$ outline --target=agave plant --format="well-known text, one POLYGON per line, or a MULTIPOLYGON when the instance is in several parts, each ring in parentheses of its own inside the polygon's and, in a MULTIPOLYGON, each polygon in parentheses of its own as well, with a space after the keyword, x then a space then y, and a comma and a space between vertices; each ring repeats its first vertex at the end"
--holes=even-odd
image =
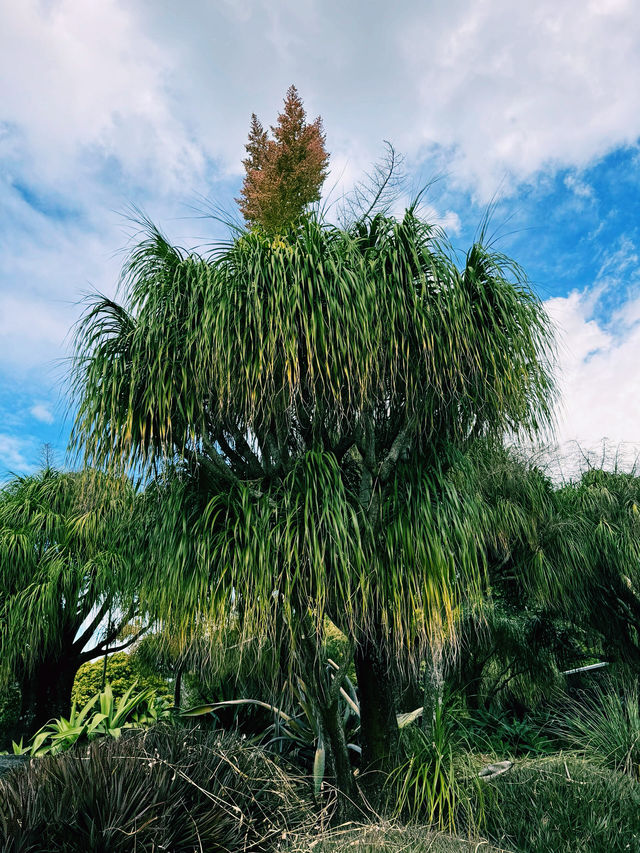
POLYGON ((122 697, 115 699, 110 685, 107 683, 104 690, 91 698, 81 710, 77 710, 76 703, 73 703, 69 718, 60 717, 52 720, 36 732, 31 742, 25 746, 21 742, 13 744, 13 754, 27 754, 37 757, 47 754, 55 754, 65 751, 79 741, 90 741, 100 737, 109 736, 117 739, 125 728, 144 728, 170 716, 170 705, 168 697, 157 697, 151 688, 134 693, 135 683, 130 687, 122 697), (99 709, 90 714, 95 705, 99 704, 99 709))
MULTIPOLYGON (((183 712, 181 716, 186 718, 207 715, 223 708, 254 705, 273 712, 273 722, 263 733, 260 739, 263 747, 292 759, 311 771, 315 794, 319 794, 326 779, 326 763, 327 751, 321 717, 315 707, 313 699, 303 679, 299 678, 291 686, 292 699, 295 710, 289 713, 281 708, 258 699, 244 698, 201 705, 183 712)), ((341 669, 335 661, 328 659, 326 669, 329 682, 338 677, 342 678, 340 690, 340 721, 347 748, 353 757, 360 756, 360 706, 355 687, 348 676, 340 675, 341 669)), ((410 712, 397 714, 398 729, 402 729, 419 719, 424 709, 420 707, 410 712)))
MULTIPOLYGON (((244 698, 200 705, 184 712, 180 715, 187 718, 212 714, 223 708, 243 706, 259 706, 273 713, 273 721, 262 734, 260 741, 265 748, 278 753, 311 770, 315 794, 320 793, 325 778, 327 751, 321 716, 303 679, 298 678, 290 684, 291 695, 288 704, 292 704, 294 709, 289 713, 282 708, 257 699, 244 698)), ((340 719, 347 747, 354 754, 360 754, 360 748, 356 742, 359 732, 360 710, 355 689, 349 678, 345 676, 340 689, 340 719)), ((341 669, 330 659, 327 663, 328 680, 332 679, 341 669)))

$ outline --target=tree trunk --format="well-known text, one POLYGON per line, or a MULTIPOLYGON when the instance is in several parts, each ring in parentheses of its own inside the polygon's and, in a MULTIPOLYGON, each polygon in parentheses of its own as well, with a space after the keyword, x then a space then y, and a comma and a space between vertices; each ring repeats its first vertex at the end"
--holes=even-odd
POLYGON ((25 727, 21 733, 25 741, 51 719, 69 715, 71 704, 71 696, 73 685, 79 662, 76 658, 66 658, 46 661, 38 668, 23 686, 22 704, 20 718, 20 723, 25 727))
POLYGON ((342 670, 334 674, 333 678, 328 676, 324 654, 314 626, 307 617, 300 620, 302 629, 299 638, 298 654, 305 674, 305 685, 325 744, 325 778, 329 784, 334 786, 338 795, 334 817, 337 822, 343 822, 353 817, 355 812, 361 818, 362 811, 358 789, 355 783, 341 716, 339 690, 345 674, 342 670))
POLYGON ((325 774, 328 782, 335 786, 338 796, 336 806, 335 819, 339 824, 351 818, 359 805, 359 794, 354 779, 353 772, 340 715, 339 703, 337 701, 330 706, 321 707, 319 711, 321 719, 321 724, 326 750, 326 767, 325 774))
POLYGON ((369 638, 361 640, 356 647, 354 656, 360 704, 362 763, 363 774, 367 774, 363 779, 372 798, 374 807, 379 807, 386 773, 393 768, 397 761, 399 748, 399 732, 397 724, 396 711, 388 662, 380 644, 375 644, 369 638))
POLYGON ((181 704, 181 690, 183 670, 183 664, 181 663, 177 666, 176 670, 174 688, 174 707, 179 709, 181 704))

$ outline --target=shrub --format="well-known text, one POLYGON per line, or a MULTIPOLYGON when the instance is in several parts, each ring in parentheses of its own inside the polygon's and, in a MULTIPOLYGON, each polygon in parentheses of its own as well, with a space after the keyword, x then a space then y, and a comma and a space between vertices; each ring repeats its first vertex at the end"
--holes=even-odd
MULTIPOLYGON (((139 666, 136 653, 119 652, 107 657, 106 677, 116 698, 122 696, 135 682, 138 690, 152 689, 160 695, 169 694, 169 689, 166 680, 159 675, 151 673, 145 668, 139 666)), ((103 689, 104 659, 85 663, 79 668, 75 678, 72 694, 72 701, 76 703, 78 707, 82 707, 97 693, 103 689)))
POLYGON ((125 732, 119 740, 105 739, 91 743, 87 748, 38 759, 0 780, 0 848, 6 853, 83 853, 94 851, 151 853, 160 850, 182 853, 194 851, 264 851, 272 849, 292 830, 310 829, 313 819, 304 784, 290 777, 262 751, 231 736, 173 727, 158 726, 144 733, 125 732))
POLYGON ((585 753, 590 757, 599 760, 612 769, 624 772, 636 779, 640 780, 640 706, 637 686, 625 687, 618 691, 612 683, 595 686, 590 695, 583 694, 580 701, 566 710, 560 720, 559 727, 571 747, 585 753))
POLYGON ((456 728, 455 717, 445 702, 436 702, 433 711, 426 720, 426 729, 411 724, 401 729, 401 744, 406 760, 388 777, 387 792, 391 806, 396 816, 453 832, 462 827, 471 829, 482 822, 483 800, 483 788, 465 756, 456 728))
POLYGON ((495 753, 502 757, 511 756, 511 757, 543 755, 553 752, 557 748, 545 731, 549 726, 549 720, 539 720, 529 715, 520 719, 503 709, 496 708, 495 710, 479 709, 473 711, 460 723, 467 738, 476 748, 495 753))
POLYGON ((13 751, 17 754, 28 754, 39 757, 46 754, 55 754, 65 751, 75 745, 106 736, 118 738, 123 729, 146 728, 162 720, 168 720, 171 714, 170 701, 167 697, 156 697, 150 688, 134 693, 135 683, 129 687, 125 694, 116 699, 108 682, 104 690, 90 699, 82 709, 78 710, 74 702, 68 719, 63 717, 52 720, 35 733, 30 743, 24 747, 21 739, 19 744, 13 743, 13 751))
POLYGON ((623 774, 608 770, 578 758, 554 756, 532 760, 524 760, 507 772, 484 784, 495 792, 496 796, 486 798, 484 831, 497 846, 522 853, 547 853, 561 851, 568 853, 614 853, 640 850, 640 786, 623 774))

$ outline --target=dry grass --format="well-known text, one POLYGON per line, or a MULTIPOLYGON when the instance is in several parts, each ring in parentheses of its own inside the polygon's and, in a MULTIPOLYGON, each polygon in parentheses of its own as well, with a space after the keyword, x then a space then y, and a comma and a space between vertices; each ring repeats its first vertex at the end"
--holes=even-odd
POLYGON ((491 845, 484 839, 468 840, 437 832, 432 832, 428 828, 416 826, 408 827, 385 823, 351 826, 336 829, 319 837, 302 839, 291 849, 290 853, 341 853, 345 851, 352 853, 477 853, 507 853, 491 845))

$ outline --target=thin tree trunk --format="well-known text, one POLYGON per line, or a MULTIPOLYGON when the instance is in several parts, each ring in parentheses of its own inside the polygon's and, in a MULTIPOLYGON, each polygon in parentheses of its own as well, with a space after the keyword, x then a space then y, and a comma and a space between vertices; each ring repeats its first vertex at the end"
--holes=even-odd
POLYGON ((183 665, 181 662, 177 667, 175 678, 174 689, 174 707, 179 709, 181 704, 181 689, 183 670, 183 665))
POLYGON ((335 821, 342 822, 354 816, 354 812, 362 813, 359 792, 355 782, 340 711, 339 689, 344 678, 344 670, 336 673, 333 681, 328 678, 325 667, 326 663, 310 620, 303 618, 299 652, 305 675, 305 683, 310 693, 309 697, 314 707, 322 733, 326 751, 325 778, 336 790, 338 795, 335 816, 335 821))
POLYGON ((339 707, 337 701, 334 705, 319 709, 322 730, 326 751, 325 777, 327 782, 335 787, 337 794, 336 810, 333 818, 338 824, 354 817, 361 817, 362 811, 358 790, 355 781, 340 716, 339 707))

